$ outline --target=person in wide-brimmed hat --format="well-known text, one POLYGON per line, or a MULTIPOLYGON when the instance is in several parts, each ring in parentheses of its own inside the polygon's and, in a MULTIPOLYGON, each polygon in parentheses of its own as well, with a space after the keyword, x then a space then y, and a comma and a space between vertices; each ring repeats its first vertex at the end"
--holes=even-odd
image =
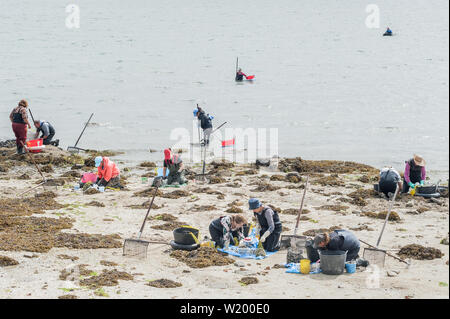
POLYGON ((407 193, 410 188, 414 188, 417 184, 423 186, 426 178, 426 171, 425 167, 426 163, 422 156, 415 154, 414 153, 413 158, 405 162, 404 180, 403 185, 403 193, 407 193))

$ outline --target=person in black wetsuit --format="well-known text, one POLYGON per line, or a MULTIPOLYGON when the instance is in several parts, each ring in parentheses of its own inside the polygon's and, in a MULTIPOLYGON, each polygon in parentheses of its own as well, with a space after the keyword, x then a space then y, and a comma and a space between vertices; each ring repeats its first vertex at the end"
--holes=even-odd
POLYGON ((258 224, 256 235, 259 236, 265 250, 271 252, 279 250, 280 246, 280 240, 282 229, 282 224, 279 217, 278 213, 274 211, 269 207, 263 206, 259 200, 260 199, 252 198, 249 201, 249 209, 253 211, 256 218, 257 218, 258 224))

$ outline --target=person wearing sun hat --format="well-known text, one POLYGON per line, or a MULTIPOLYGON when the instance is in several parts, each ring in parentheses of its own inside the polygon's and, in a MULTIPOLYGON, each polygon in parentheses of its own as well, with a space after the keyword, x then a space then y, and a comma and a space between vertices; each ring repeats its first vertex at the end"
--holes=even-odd
POLYGON ((279 250, 280 246, 279 240, 280 240, 282 229, 282 224, 279 217, 278 213, 274 211, 269 207, 262 205, 259 199, 255 198, 250 198, 249 202, 249 210, 252 210, 258 222, 257 230, 259 230, 256 235, 259 236, 265 250, 271 252, 279 250))
POLYGON ((107 157, 97 156, 95 159, 95 165, 98 170, 98 177, 96 183, 98 186, 111 187, 120 187, 120 171, 116 164, 107 157))
POLYGON ((403 188, 402 192, 407 193, 410 188, 414 188, 417 184, 423 187, 426 177, 426 171, 425 167, 426 163, 422 156, 415 154, 414 153, 413 158, 405 162, 404 180, 403 184, 403 188))

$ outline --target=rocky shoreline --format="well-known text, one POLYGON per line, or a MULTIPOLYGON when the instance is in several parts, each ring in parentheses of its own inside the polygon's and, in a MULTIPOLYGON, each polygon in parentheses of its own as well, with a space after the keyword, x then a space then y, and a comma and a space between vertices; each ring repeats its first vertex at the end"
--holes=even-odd
MULTIPOLYGON (((448 196, 430 200, 405 194, 398 198, 381 244, 383 248, 403 258, 413 258, 412 266, 408 269, 392 258, 387 258, 385 268, 379 271, 380 284, 378 289, 369 288, 366 281, 370 273, 368 269, 352 275, 328 276, 320 274, 307 276, 288 274, 277 265, 286 262, 286 250, 262 260, 239 259, 203 249, 196 254, 185 256, 166 245, 151 245, 146 261, 133 260, 122 256, 123 239, 135 236, 145 214, 152 189, 151 182, 157 163, 145 162, 132 167, 120 160, 120 154, 113 158, 120 168, 124 190, 90 194, 72 190, 83 171, 94 171, 93 158, 98 155, 115 156, 113 151, 95 152, 72 155, 58 148, 49 147, 42 153, 33 155, 34 162, 27 156, 14 154, 15 148, 0 146, 0 298, 211 298, 323 298, 324 291, 331 298, 430 298, 448 298, 448 240, 448 196), (37 164, 50 183, 17 197, 21 193, 43 181, 33 162, 37 164), (249 287, 242 278, 253 278, 249 287), (261 288, 268 292, 261 296, 261 288)), ((279 160, 277 170, 254 164, 238 164, 217 160, 207 164, 208 182, 198 179, 198 167, 187 165, 188 185, 180 188, 164 188, 159 190, 144 233, 146 239, 170 242, 173 228, 186 224, 199 228, 201 239, 208 234, 209 221, 222 215, 240 213, 251 219, 246 203, 250 197, 258 197, 265 204, 274 206, 280 214, 285 234, 292 234, 307 175, 310 180, 299 231, 306 236, 312 236, 320 231, 338 228, 349 229, 366 242, 375 243, 389 204, 373 190, 373 184, 377 182, 379 170, 365 164, 337 161, 313 161, 293 158, 279 160)))

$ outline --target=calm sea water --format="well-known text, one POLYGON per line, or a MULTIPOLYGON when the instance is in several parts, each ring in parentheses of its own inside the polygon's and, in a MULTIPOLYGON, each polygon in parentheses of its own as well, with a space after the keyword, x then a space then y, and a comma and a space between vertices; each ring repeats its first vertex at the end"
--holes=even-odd
POLYGON ((86 148, 126 150, 128 159, 161 158, 161 153, 149 153, 148 148, 160 150, 177 142, 170 139, 172 128, 192 129, 192 111, 197 102, 215 117, 215 126, 227 120, 227 128, 278 128, 280 156, 300 156, 307 159, 330 159, 359 161, 379 167, 386 164, 400 168, 413 153, 421 153, 427 160, 429 170, 448 176, 449 152, 449 45, 448 0, 376 1, 380 9, 380 29, 370 29, 365 26, 367 2, 358 0, 335 1, 325 0, 238 1, 178 0, 159 1, 83 0, 66 1, 54 0, 0 0, 0 139, 12 138, 8 114, 21 98, 28 99, 35 117, 54 123, 63 147, 74 144, 91 112, 95 113, 93 126, 89 126, 79 145, 86 148), (80 29, 67 29, 65 7, 73 2, 80 7, 80 29), (253 83, 236 84, 233 80, 237 55, 245 73, 257 75, 253 83), (397 35, 390 38, 381 36, 388 24, 397 35))

